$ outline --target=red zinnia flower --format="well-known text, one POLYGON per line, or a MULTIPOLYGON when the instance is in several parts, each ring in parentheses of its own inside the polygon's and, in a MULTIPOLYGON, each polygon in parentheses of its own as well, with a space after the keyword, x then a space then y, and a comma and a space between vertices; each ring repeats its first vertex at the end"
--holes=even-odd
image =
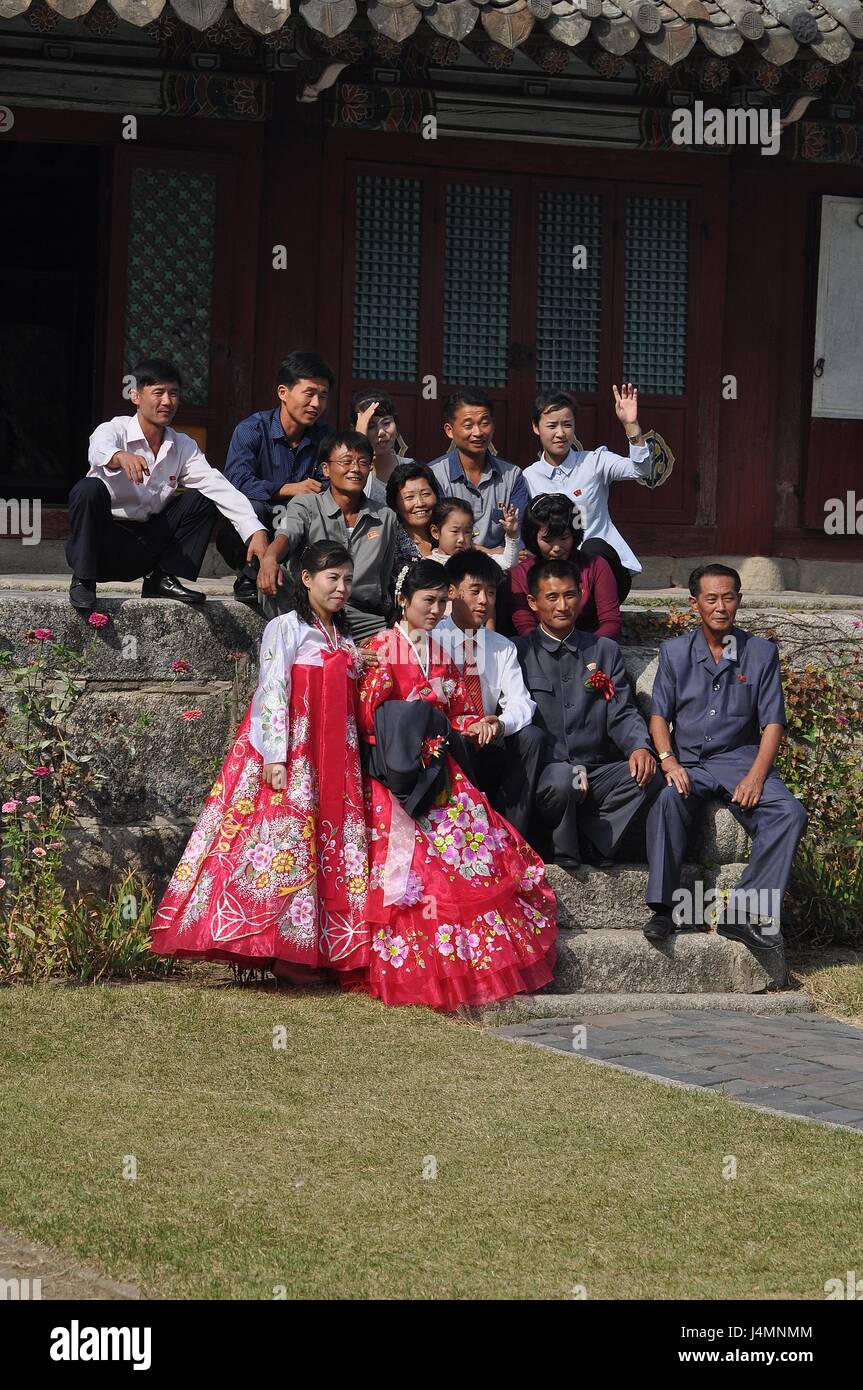
POLYGON ((52 774, 52 768, 45 766, 41 766, 32 770, 34 776, 45 778, 52 774))
POLYGON ((191 669, 191 664, 185 659, 175 659, 171 664, 172 671, 183 673, 188 673, 191 669))
POLYGON ((87 620, 89 625, 97 628, 101 628, 107 625, 110 620, 108 615, 94 611, 89 616, 87 620))
POLYGON ((48 641, 53 639, 53 630, 49 628, 44 628, 40 627, 29 631, 26 635, 29 640, 48 641))

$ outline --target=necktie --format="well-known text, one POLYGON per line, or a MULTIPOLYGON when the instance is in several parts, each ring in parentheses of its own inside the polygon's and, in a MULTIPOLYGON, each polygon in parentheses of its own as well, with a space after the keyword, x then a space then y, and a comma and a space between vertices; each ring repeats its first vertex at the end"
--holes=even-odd
POLYGON ((479 673, 474 667, 470 672, 466 669, 463 678, 466 690, 477 712, 478 717, 482 717, 485 713, 482 689, 479 673))

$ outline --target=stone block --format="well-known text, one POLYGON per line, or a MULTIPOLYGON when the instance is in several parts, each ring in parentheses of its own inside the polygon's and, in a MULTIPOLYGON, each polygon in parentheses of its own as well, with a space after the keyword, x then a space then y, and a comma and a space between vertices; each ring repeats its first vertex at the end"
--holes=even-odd
POLYGON ((149 882, 157 899, 162 893, 178 862, 194 824, 194 818, 183 821, 154 816, 152 820, 139 824, 105 824, 93 818, 83 818, 67 832, 68 847, 64 857, 64 882, 71 890, 77 882, 90 893, 103 895, 129 871, 149 882))
POLYGON ((663 589, 672 586, 674 582, 673 576, 676 560, 670 556, 642 556, 640 560, 642 567, 642 572, 633 576, 632 591, 643 590, 663 589))
MULTIPOLYGON (((567 870, 558 865, 548 865, 546 871, 547 881, 555 893, 558 901, 559 923, 562 927, 589 930, 622 930, 641 927, 652 914, 645 902, 647 868, 634 864, 617 864, 610 868, 602 869, 585 866, 576 871, 567 870)), ((704 892, 715 886, 722 888, 735 886, 745 866, 740 863, 730 863, 709 871, 701 870, 694 864, 684 865, 682 886, 691 889, 696 879, 701 876, 705 885, 704 892)))
POLYGON ((679 933, 659 947, 647 942, 640 931, 627 930, 579 931, 564 930, 560 934, 554 988, 559 993, 635 994, 756 993, 785 984, 786 975, 784 949, 761 953, 759 959, 740 943, 729 941, 712 933, 679 933))
POLYGON ((264 622, 261 613, 230 600, 211 600, 195 607, 164 599, 112 598, 99 599, 99 610, 110 616, 108 627, 93 629, 58 594, 28 594, 0 599, 0 648, 11 649, 15 660, 26 661, 34 649, 24 640, 27 630, 37 627, 51 627, 57 641, 88 658, 87 675, 94 680, 124 683, 157 680, 232 680, 236 666, 229 653, 242 651, 246 662, 257 662, 264 622), (171 661, 181 658, 190 662, 190 676, 177 679, 171 672, 171 661))

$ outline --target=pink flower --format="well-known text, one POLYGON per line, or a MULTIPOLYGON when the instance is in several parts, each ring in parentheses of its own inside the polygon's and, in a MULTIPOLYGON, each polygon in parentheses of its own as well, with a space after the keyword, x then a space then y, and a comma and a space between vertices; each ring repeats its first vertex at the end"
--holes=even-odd
POLYGON ((44 628, 40 627, 29 631, 26 637, 40 641, 49 641, 53 639, 53 630, 49 628, 44 628))
POLYGON ((265 872, 269 867, 274 857, 275 852, 272 846, 267 843, 260 843, 247 852, 247 857, 257 872, 265 872))
POLYGON ((77 802, 73 799, 67 799, 63 802, 65 806, 70 809, 76 809, 77 802))
POLYGON ((27 797, 26 800, 27 804, 32 804, 41 802, 41 796, 33 794, 27 797))
POLYGON ((863 628, 863 619, 858 618, 854 618, 851 623, 852 629, 859 629, 863 628))
POLYGON ((202 718, 203 711, 199 709, 190 709, 182 711, 181 718, 186 721, 192 721, 202 718))
POLYGON ((47 849, 40 847, 35 847, 32 852, 32 856, 40 858, 42 857, 46 857, 47 853, 47 849))
POLYGON ((444 924, 438 928, 435 938, 435 944, 440 954, 447 958, 454 953, 454 946, 452 941, 452 937, 455 929, 452 925, 444 924))
POLYGON ((407 957, 408 948, 403 936, 393 936, 391 932, 387 931, 378 934, 373 942, 373 949, 378 953, 382 960, 395 968, 400 968, 407 957))
POLYGON ((839 715, 834 716, 836 724, 842 727, 846 727, 849 722, 845 716, 839 715))
POLYGON ((49 777, 52 773, 52 768, 45 766, 41 766, 32 770, 32 775, 42 778, 49 777))
POLYGON ((49 842, 47 848, 52 850, 57 849, 63 848, 63 842, 56 841, 54 842, 49 842))
POLYGON ((0 878, 0 890, 2 890, 6 885, 6 881, 4 878, 0 878))
POLYGON ((10 800, 4 803, 0 809, 3 813, 8 814, 14 813, 19 806, 23 803, 19 800, 10 800))
POLYGON ((313 926, 315 918, 315 908, 312 899, 308 897, 295 897, 291 907, 290 914, 292 924, 301 930, 308 930, 313 926))
POLYGON ((458 957, 462 960, 471 960, 475 958, 480 944, 480 938, 478 933, 470 932, 460 929, 457 935, 456 945, 458 957))
POLYGON ((95 628, 102 628, 109 624, 110 619, 108 615, 93 611, 88 617, 87 621, 89 625, 95 628))
POLYGON ((180 673, 188 673, 191 669, 191 664, 185 659, 175 659, 171 664, 172 671, 180 673))

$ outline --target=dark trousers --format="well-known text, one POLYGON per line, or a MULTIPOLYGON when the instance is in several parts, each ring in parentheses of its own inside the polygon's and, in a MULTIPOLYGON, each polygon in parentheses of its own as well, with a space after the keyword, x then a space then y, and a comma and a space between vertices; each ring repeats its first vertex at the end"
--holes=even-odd
MULTIPOLYGON (((248 542, 243 541, 235 527, 225 520, 218 531, 215 542, 218 552, 230 568, 239 574, 247 574, 250 578, 257 575, 257 563, 247 568, 246 557, 248 542)), ((267 530, 268 541, 272 541, 274 535, 273 520, 273 509, 271 504, 252 499, 247 499, 259 520, 263 528, 267 530)))
POLYGON ((546 736, 537 726, 529 725, 498 743, 481 748, 471 745, 474 782, 488 797, 494 809, 527 840, 534 800, 547 745, 546 736))
MULTIPOLYGON (((673 894, 680 886, 681 871, 688 835, 694 816, 706 797, 720 796, 752 839, 750 858, 737 886, 736 892, 766 892, 765 902, 771 901, 770 894, 775 893, 779 903, 786 889, 795 852, 806 827, 808 817, 804 807, 790 792, 777 774, 772 770, 765 781, 760 802, 748 810, 730 802, 734 773, 743 778, 752 761, 744 755, 738 768, 722 769, 719 777, 704 764, 686 767, 692 790, 685 798, 672 787, 665 787, 651 808, 647 822, 647 840, 649 871, 647 902, 652 909, 670 911, 674 904, 673 894), (731 781, 731 788, 722 785, 731 781)), ((767 911, 758 915, 773 915, 767 911)))
POLYGON ((615 578, 621 605, 631 590, 633 576, 629 570, 623 565, 617 552, 610 544, 599 538, 585 541, 579 546, 579 555, 600 555, 609 563, 615 578))
POLYGON ((540 818, 552 829, 553 853, 580 858, 580 836, 588 839, 604 858, 610 858, 635 817, 647 808, 660 793, 666 782, 658 770, 646 787, 639 787, 629 770, 628 761, 619 761, 588 769, 588 792, 583 796, 573 785, 574 766, 568 762, 550 762, 542 770, 537 789, 536 807, 540 818))
POLYGON ((69 495, 68 510, 70 533, 65 550, 67 561, 74 575, 93 582, 130 581, 150 574, 156 569, 186 579, 197 579, 217 512, 215 503, 196 490, 183 491, 171 499, 163 511, 143 522, 115 518, 111 511, 111 497, 107 487, 99 478, 87 477, 75 484, 69 495))

